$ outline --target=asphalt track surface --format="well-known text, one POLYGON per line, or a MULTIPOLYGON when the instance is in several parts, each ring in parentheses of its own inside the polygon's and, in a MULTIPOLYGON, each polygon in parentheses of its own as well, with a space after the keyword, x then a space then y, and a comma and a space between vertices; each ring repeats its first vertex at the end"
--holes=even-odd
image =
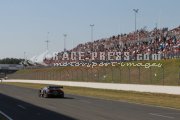
POLYGON ((158 107, 143 105, 124 102, 118 101, 105 100, 96 98, 86 97, 73 95, 69 95, 65 94, 65 98, 38 98, 38 90, 7 85, 0 84, 0 111, 4 113, 14 120, 180 120, 180 111, 178 110, 158 107))

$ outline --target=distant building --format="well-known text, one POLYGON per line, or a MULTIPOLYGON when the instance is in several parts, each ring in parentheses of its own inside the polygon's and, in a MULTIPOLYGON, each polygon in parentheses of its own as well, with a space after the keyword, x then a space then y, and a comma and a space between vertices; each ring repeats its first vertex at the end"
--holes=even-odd
POLYGON ((11 73, 12 73, 23 68, 23 65, 15 64, 0 64, 0 73, 6 73, 4 74, 8 73, 6 74, 11 73))

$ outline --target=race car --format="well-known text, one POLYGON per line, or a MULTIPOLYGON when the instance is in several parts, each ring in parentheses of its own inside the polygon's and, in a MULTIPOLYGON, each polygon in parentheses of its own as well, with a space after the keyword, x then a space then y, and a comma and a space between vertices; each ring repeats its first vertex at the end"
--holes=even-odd
POLYGON ((43 98, 54 97, 59 97, 64 98, 64 91, 62 90, 63 86, 59 86, 51 85, 52 86, 47 86, 43 88, 42 87, 39 91, 39 97, 45 97, 43 98))

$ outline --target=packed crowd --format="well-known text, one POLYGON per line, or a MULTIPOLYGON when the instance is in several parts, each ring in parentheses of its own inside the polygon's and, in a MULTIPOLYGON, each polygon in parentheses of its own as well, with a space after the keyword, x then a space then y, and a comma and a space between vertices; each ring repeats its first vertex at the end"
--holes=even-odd
MULTIPOLYGON (((78 45, 74 48, 70 50, 66 51, 67 52, 84 52, 84 58, 89 58, 91 53, 94 52, 100 53, 101 52, 120 52, 124 53, 125 52, 129 52, 131 57, 135 57, 138 54, 161 54, 162 59, 167 59, 180 57, 180 26, 168 31, 168 28, 159 29, 155 28, 155 29, 151 31, 147 31, 146 29, 142 29, 128 34, 122 34, 115 36, 113 36, 109 38, 97 40, 93 42, 88 42, 84 44, 80 44, 78 45)), ((53 59, 49 60, 45 59, 44 62, 49 64, 53 62, 55 61, 53 59)), ((63 52, 57 54, 60 57, 62 57, 63 52)))

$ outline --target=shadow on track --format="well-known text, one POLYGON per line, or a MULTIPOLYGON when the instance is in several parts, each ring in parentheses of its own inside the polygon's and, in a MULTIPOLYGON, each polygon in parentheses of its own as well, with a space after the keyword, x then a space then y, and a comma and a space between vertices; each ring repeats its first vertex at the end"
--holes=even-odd
MULTIPOLYGON (((11 97, 0 93, 0 110, 7 114, 9 116, 14 120, 77 120, 74 118, 72 118, 62 114, 56 113, 56 112, 45 109, 31 104, 17 99, 11 97)), ((65 99, 74 99, 72 98, 66 97, 68 98, 62 98, 65 99)))
POLYGON ((70 97, 64 96, 66 97, 61 98, 63 97, 47 97, 49 98, 40 97, 38 98, 50 99, 74 99, 76 98, 70 97))
POLYGON ((76 98, 70 97, 65 97, 62 99, 74 99, 76 98))

